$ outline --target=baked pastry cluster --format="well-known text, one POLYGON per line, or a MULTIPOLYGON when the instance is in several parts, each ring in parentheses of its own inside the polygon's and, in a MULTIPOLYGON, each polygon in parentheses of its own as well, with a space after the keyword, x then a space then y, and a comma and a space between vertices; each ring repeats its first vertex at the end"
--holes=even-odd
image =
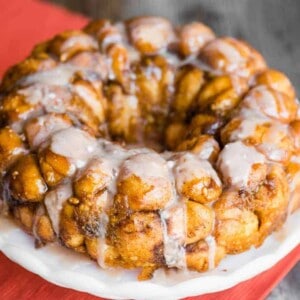
POLYGON ((209 27, 197 22, 175 28, 168 20, 158 17, 138 17, 122 23, 113 24, 108 20, 93 21, 81 31, 66 31, 35 47, 29 57, 6 72, 0 87, 1 103, 0 112, 1 126, 0 133, 1 205, 26 231, 34 236, 37 247, 56 241, 67 247, 90 256, 103 268, 140 268, 139 279, 149 279, 157 268, 185 268, 202 272, 213 268, 228 254, 239 253, 261 245, 267 236, 281 227, 287 216, 300 206, 300 113, 293 86, 285 75, 278 71, 268 68, 262 56, 247 43, 230 37, 217 37, 209 27))

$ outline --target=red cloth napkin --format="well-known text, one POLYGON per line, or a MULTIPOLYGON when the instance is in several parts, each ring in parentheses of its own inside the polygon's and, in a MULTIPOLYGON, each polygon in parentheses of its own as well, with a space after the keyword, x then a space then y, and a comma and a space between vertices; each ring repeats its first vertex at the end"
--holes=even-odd
MULTIPOLYGON (((25 58, 36 43, 46 39, 63 30, 80 28, 87 22, 86 18, 77 14, 68 12, 64 9, 43 2, 39 2, 31 0, 0 0, 0 44, 0 76, 11 65, 25 58)), ((54 299, 69 300, 73 299, 90 300, 100 299, 99 298, 83 293, 64 288, 59 287, 49 283, 38 276, 29 272, 12 262, 0 252, 0 291, 1 299, 9 300, 42 299, 47 300, 54 299)), ((192 300, 211 300, 216 299, 231 300, 235 299, 254 300, 265 298, 273 288, 289 271, 300 259, 300 245, 287 256, 272 268, 250 280, 244 282, 228 290, 216 293, 195 297, 186 298, 192 300)))

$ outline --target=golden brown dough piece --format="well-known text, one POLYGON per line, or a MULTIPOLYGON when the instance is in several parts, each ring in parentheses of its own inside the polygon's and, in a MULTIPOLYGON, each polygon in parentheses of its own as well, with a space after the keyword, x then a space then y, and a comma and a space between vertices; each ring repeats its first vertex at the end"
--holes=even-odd
POLYGON ((211 29, 205 25, 201 23, 197 22, 193 22, 185 25, 180 28, 179 29, 179 37, 180 41, 179 46, 181 53, 186 56, 193 54, 197 54, 206 43, 215 38, 215 35, 211 29))
POLYGON ((169 179, 168 169, 166 163, 158 154, 152 153, 142 153, 133 156, 124 162, 120 167, 118 183, 118 194, 120 197, 119 201, 124 201, 123 207, 127 205, 129 209, 136 211, 147 211, 163 209, 167 203, 171 200, 172 194, 172 190, 171 183, 169 179))
POLYGON ((226 75, 221 76, 213 77, 210 81, 205 84, 198 96, 197 102, 197 106, 200 111, 211 111, 215 114, 221 116, 226 116, 230 112, 237 106, 240 101, 243 94, 247 89, 247 81, 243 78, 226 75))
POLYGON ((43 200, 45 192, 47 191, 47 186, 39 170, 36 158, 35 156, 30 154, 20 157, 10 170, 8 175, 9 179, 9 187, 11 192, 11 196, 15 199, 21 202, 40 202, 43 200))
POLYGON ((283 123, 288 123, 292 121, 296 118, 297 112, 297 103, 295 97, 290 97, 286 94, 267 86, 257 86, 252 89, 248 93, 243 100, 241 104, 241 108, 256 111, 272 119, 279 121, 283 123))
POLYGON ((178 193, 191 200, 204 204, 209 202, 214 201, 220 196, 221 192, 221 183, 219 179, 217 174, 212 167, 209 162, 198 158, 196 155, 188 154, 183 154, 178 157, 174 169, 175 180, 178 193))
POLYGON ((129 268, 134 268, 138 267, 147 268, 156 268, 162 266, 164 262, 163 253, 163 233, 159 215, 154 212, 136 212, 127 217, 129 218, 122 219, 114 225, 111 234, 112 243, 119 255, 120 264, 129 268))
POLYGON ((0 171, 3 172, 21 155, 25 152, 24 146, 21 137, 9 127, 4 127, 0 129, 0 171))
POLYGON ((226 255, 243 252, 254 246, 259 247, 270 234, 281 227, 287 217, 300 207, 300 111, 294 88, 288 78, 279 71, 268 68, 262 56, 247 43, 231 37, 216 37, 214 32, 204 24, 195 21, 175 28, 165 17, 135 17, 122 23, 114 23, 106 19, 91 22, 82 30, 66 31, 36 46, 28 58, 7 71, 0 85, 0 188, 1 192, 0 209, 8 206, 8 215, 17 220, 21 227, 35 238, 37 247, 53 242, 89 256, 103 268, 140 269, 139 280, 149 279, 158 268, 204 272, 215 268, 226 255))
POLYGON ((236 73, 238 75, 242 77, 249 77, 254 74, 265 69, 266 68, 266 64, 262 56, 258 52, 245 42, 229 37, 224 37, 222 38, 218 38, 206 44, 203 48, 200 54, 201 59, 210 67, 216 72, 228 74, 236 73))
POLYGON ((221 197, 214 205, 217 221, 217 226, 216 230, 217 238, 224 247, 227 248, 228 253, 232 253, 244 251, 254 245, 260 245, 268 234, 279 227, 285 219, 288 211, 289 199, 289 194, 288 181, 286 175, 282 166, 271 164, 267 164, 263 156, 254 147, 245 145, 240 142, 227 144, 220 154, 218 162, 219 168, 228 187, 223 193, 221 197), (228 160, 231 151, 237 151, 240 147, 241 157, 237 158, 234 164, 228 160), (232 190, 231 186, 237 186, 240 190, 232 190), (239 167, 243 167, 243 173, 238 172, 239 167))
POLYGON ((127 26, 129 37, 133 44, 141 53, 146 54, 153 54, 167 47, 168 43, 170 43, 174 37, 172 25, 169 21, 163 18, 157 17, 138 17, 127 21, 127 26))
POLYGON ((269 160, 282 163, 287 164, 295 148, 293 137, 291 135, 290 128, 288 125, 268 119, 257 117, 255 115, 250 118, 237 117, 232 119, 221 131, 221 139, 224 144, 240 140, 244 141, 247 144, 255 146, 258 150, 264 154, 269 160))
POLYGON ((254 80, 255 85, 264 85, 269 86, 274 90, 278 91, 285 94, 290 97, 290 98, 295 99, 295 90, 290 81, 286 76, 286 75, 277 70, 271 69, 267 69, 255 76, 255 82, 254 80))

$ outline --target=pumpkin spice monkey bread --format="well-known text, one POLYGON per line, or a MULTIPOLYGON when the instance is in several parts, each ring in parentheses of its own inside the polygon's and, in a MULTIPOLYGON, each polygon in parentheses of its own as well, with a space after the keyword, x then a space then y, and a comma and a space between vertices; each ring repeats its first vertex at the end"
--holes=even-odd
POLYGON ((19 223, 25 231, 34 236, 37 246, 55 242, 81 253, 87 254, 103 268, 123 267, 127 269, 140 268, 139 279, 149 279, 157 268, 184 268, 201 272, 214 268, 228 254, 239 253, 261 245, 267 236, 281 227, 288 215, 300 207, 300 111, 292 84, 283 73, 268 68, 262 56, 247 43, 230 37, 216 37, 213 31, 205 25, 196 22, 175 28, 168 20, 158 17, 138 17, 122 23, 112 23, 108 20, 93 21, 81 31, 66 31, 35 47, 29 57, 6 72, 0 87, 1 106, 0 111, 1 128, 0 135, 1 207, 19 223))

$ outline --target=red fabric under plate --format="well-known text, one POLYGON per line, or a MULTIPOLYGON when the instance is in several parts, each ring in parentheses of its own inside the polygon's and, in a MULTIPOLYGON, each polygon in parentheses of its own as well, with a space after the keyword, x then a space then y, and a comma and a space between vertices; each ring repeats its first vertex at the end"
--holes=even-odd
MULTIPOLYGON (((85 300, 94 300, 101 299, 87 294, 56 286, 48 282, 36 275, 24 269, 18 265, 12 262, 0 252, 0 291, 1 299, 6 300, 25 300, 29 299, 34 300, 38 299, 49 300, 72 300, 76 299, 85 300)), ((196 297, 189 297, 184 300, 214 300, 218 299, 227 300, 234 300, 238 299, 245 300, 255 300, 264 299, 278 283, 300 259, 300 246, 299 246, 273 267, 267 271, 247 281, 241 283, 234 287, 224 291, 196 297)))
MULTIPOLYGON (((25 58, 35 44, 46 39, 63 30, 80 28, 87 22, 86 18, 77 14, 69 12, 64 9, 54 6, 44 2, 39 2, 31 0, 0 0, 0 35, 1 39, 0 52, 0 77, 8 67, 17 62, 25 58)), ((37 299, 50 300, 54 299, 67 300, 79 299, 86 300, 99 299, 99 298, 83 293, 56 286, 47 282, 38 276, 29 272, 12 262, 0 252, 0 298, 6 300, 17 300, 37 299)), ((230 300, 238 299, 249 300, 263 299, 300 259, 300 245, 271 269, 226 291, 195 297, 186 298, 192 300, 211 300, 215 299, 230 300)))
POLYGON ((55 7, 45 2, 28 0, 0 0, 0 72, 0 77, 8 67, 22 60, 28 55, 35 44, 50 38, 54 35, 64 30, 73 29, 78 29, 82 27, 87 23, 88 19, 78 14, 72 13, 60 7, 55 7))

